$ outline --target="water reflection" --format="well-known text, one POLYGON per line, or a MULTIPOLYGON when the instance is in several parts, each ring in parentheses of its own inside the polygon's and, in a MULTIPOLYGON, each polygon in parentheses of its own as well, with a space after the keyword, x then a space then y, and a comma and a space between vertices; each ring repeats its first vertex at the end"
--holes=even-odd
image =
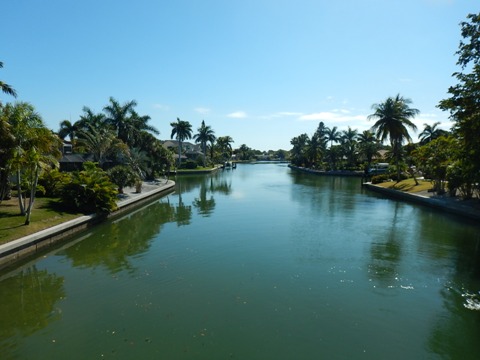
POLYGON ((193 204, 195 208, 197 208, 199 214, 203 216, 208 217, 212 214, 216 204, 212 194, 208 197, 208 190, 205 182, 202 182, 200 188, 200 192, 199 196, 195 198, 193 204))
POLYGON ((185 205, 183 201, 182 200, 182 196, 181 192, 178 192, 178 206, 175 207, 175 220, 177 224, 177 226, 180 226, 189 225, 191 221, 192 215, 192 206, 190 205, 185 205))
POLYGON ((28 336, 39 330, 44 328, 52 322, 60 319, 62 315, 60 310, 55 306, 57 302, 65 297, 64 282, 64 278, 50 273, 46 270, 38 270, 36 265, 23 269, 17 273, 2 280, 0 288, 1 290, 0 297, 2 301, 2 306, 0 306, 0 317, 1 321, 0 330, 0 353, 2 358, 11 358, 17 346, 16 338, 19 336, 24 337, 28 336))
POLYGON ((152 240, 160 231, 164 224, 188 217, 185 213, 187 211, 180 206, 172 206, 168 198, 153 203, 124 217, 113 222, 98 226, 92 235, 59 253, 67 256, 75 267, 90 267, 94 268, 100 266, 106 269, 113 274, 123 270, 135 271, 135 269, 130 260, 132 256, 144 253, 150 248, 152 240))
POLYGON ((440 293, 444 302, 444 310, 437 314, 428 342, 428 346, 431 352, 437 354, 443 358, 454 359, 478 359, 478 353, 480 350, 478 339, 480 338, 480 330, 479 326, 480 320, 480 310, 473 311, 465 308, 463 293, 453 287, 446 286, 440 293), (476 349, 476 351, 471 350, 476 349))
POLYGON ((371 277, 381 282, 385 286, 391 286, 398 278, 398 267, 401 261, 402 249, 402 242, 405 235, 403 231, 398 224, 398 219, 399 203, 394 204, 393 217, 390 224, 386 220, 384 229, 376 229, 373 233, 374 239, 371 243, 371 251, 370 249, 371 260, 368 269, 371 277))
POLYGON ((175 223, 179 227, 190 225, 192 221, 192 207, 195 207, 201 216, 211 216, 216 204, 213 194, 217 192, 228 195, 231 191, 231 181, 221 176, 186 176, 177 178, 175 193, 144 207, 110 223, 100 225, 95 231, 83 240, 59 253, 66 255, 72 262, 73 266, 94 268, 99 266, 106 269, 113 274, 126 270, 133 274, 136 270, 130 258, 147 252, 151 246, 153 240, 160 232, 163 226, 168 223, 175 223), (199 195, 191 203, 185 202, 183 194, 194 192, 198 187, 199 195))
MULTIPOLYGON (((315 358, 320 352, 326 358, 476 358, 480 349, 480 312, 466 309, 467 294, 480 296, 480 265, 478 228, 448 218, 438 212, 364 193, 356 179, 296 175, 274 166, 256 165, 214 175, 178 177, 176 192, 122 218, 97 226, 88 238, 39 262, 65 276, 65 285, 43 310, 34 310, 43 315, 40 324, 27 320, 29 330, 17 330, 23 325, 12 316, 3 328, 10 311, 18 318, 18 305, 22 288, 18 279, 1 287, 3 302, 11 307, 0 312, 2 327, 1 357, 41 351, 55 336, 55 358, 79 357, 94 358, 104 354, 124 358, 177 358, 215 358, 222 354, 226 357, 259 358, 264 354, 275 354, 277 358, 315 358), (52 326, 40 332, 46 321, 59 318, 52 326), (64 335, 63 349, 59 347, 58 334, 64 335), (69 298, 55 305, 66 290, 69 298), (5 297, 2 291, 13 291, 15 296, 5 297), (401 289, 411 284, 413 289, 401 289), (33 332, 35 336, 21 338, 33 332), (223 227, 231 229, 227 235, 223 227)), ((40 298, 43 287, 30 297, 40 298)))

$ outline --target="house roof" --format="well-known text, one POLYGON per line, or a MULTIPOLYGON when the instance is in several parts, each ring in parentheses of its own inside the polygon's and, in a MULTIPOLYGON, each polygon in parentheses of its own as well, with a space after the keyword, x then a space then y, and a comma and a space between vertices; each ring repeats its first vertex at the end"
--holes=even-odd
MULTIPOLYGON (((200 145, 198 144, 194 144, 190 142, 187 142, 183 141, 182 144, 182 149, 184 149, 187 151, 200 151, 200 145)), ((171 148, 169 147, 177 148, 179 145, 179 141, 175 140, 167 140, 163 141, 163 146, 166 148, 171 148)))
POLYGON ((93 156, 89 154, 64 154, 62 158, 58 161, 61 163, 82 163, 86 161, 93 161, 93 156))

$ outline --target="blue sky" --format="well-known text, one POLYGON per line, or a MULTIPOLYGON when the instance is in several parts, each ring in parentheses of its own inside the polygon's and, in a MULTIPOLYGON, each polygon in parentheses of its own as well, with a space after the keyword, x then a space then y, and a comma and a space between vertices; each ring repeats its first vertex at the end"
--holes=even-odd
MULTIPOLYGON (((138 113, 151 116, 151 124, 161 132, 159 139, 170 139, 171 123, 178 118, 190 121, 195 131, 203 120, 214 129, 217 136, 230 135, 234 140, 234 148, 244 144, 259 150, 291 149, 290 139, 302 133, 313 134, 320 120, 330 127, 366 130, 374 124, 365 118, 372 113, 371 106, 399 93, 413 101, 412 106, 422 111, 415 121, 421 132, 424 123, 440 121, 442 128, 449 129, 451 125, 447 115, 435 107, 447 94, 448 87, 456 83, 451 74, 458 69, 455 55, 460 39, 460 22, 465 20, 468 13, 479 13, 479 3, 471 0, 286 0, 139 0, 135 1, 115 0, 4 0, 2 4, 2 38, 0 42, 1 80, 13 86, 19 92, 17 100, 32 102, 49 127, 57 131, 62 120, 77 121, 84 105, 100 113, 111 96, 122 102, 136 99, 138 113)), ((14 101, 11 97, 0 93, 1 101, 14 101)))

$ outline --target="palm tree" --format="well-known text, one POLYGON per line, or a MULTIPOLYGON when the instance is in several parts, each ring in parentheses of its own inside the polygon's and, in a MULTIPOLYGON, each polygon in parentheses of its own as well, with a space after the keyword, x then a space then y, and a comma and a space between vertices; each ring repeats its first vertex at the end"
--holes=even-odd
POLYGON ((179 151, 178 158, 178 166, 180 167, 181 163, 182 143, 184 140, 192 138, 192 125, 188 121, 184 121, 177 118, 177 122, 172 122, 170 125, 172 126, 171 139, 175 138, 178 142, 178 147, 179 151))
POLYGON ((419 134, 420 144, 423 145, 427 144, 431 141, 436 139, 443 135, 446 135, 448 132, 444 130, 436 128, 439 124, 440 126, 440 122, 435 122, 433 125, 429 125, 425 123, 423 131, 419 134))
POLYGON ((81 115, 79 120, 75 123, 77 127, 77 132, 81 130, 84 131, 88 131, 92 128, 97 129, 101 128, 110 127, 110 125, 106 123, 106 118, 105 114, 101 113, 95 114, 88 106, 84 106, 82 110, 84 115, 81 115))
POLYGON ((357 137, 361 153, 365 156, 366 163, 365 170, 365 175, 371 167, 372 160, 375 154, 377 154, 379 147, 379 145, 375 135, 369 130, 365 130, 357 137))
POLYGON ((339 142, 341 138, 341 134, 338 130, 337 126, 332 127, 334 128, 327 128, 325 134, 327 138, 327 141, 330 141, 330 148, 333 144, 333 142, 339 142))
POLYGON ((26 161, 25 161, 27 173, 29 178, 28 183, 30 188, 29 203, 26 209, 26 216, 25 225, 29 225, 31 213, 35 199, 36 192, 39 176, 46 170, 59 166, 58 160, 61 156, 60 147, 61 141, 58 136, 45 127, 41 127, 35 130, 34 137, 30 143, 26 152, 25 153, 26 161))
POLYGON ((15 142, 11 158, 8 160, 7 169, 16 173, 16 183, 20 212, 22 216, 26 214, 25 209, 26 205, 23 199, 22 186, 22 177, 26 172, 30 165, 34 148, 38 143, 40 138, 38 134, 41 128, 46 128, 40 116, 31 104, 24 102, 20 102, 13 105, 7 104, 3 109, 6 119, 9 124, 15 142))
POLYGON ((347 158, 348 166, 351 167, 355 166, 356 161, 355 157, 357 148, 357 141, 358 132, 356 129, 352 129, 349 125, 347 130, 342 131, 341 140, 341 144, 345 154, 347 158))
POLYGON ((109 156, 116 156, 120 155, 123 156, 128 154, 128 147, 124 142, 116 137, 114 131, 107 127, 103 127, 95 128, 94 126, 90 126, 88 130, 82 130, 78 131, 78 145, 93 156, 95 161, 98 162, 102 169, 109 156))
POLYGON ((383 103, 371 105, 374 113, 368 116, 368 120, 375 119, 376 121, 372 128, 379 140, 383 142, 389 139, 392 148, 392 152, 397 170, 397 181, 400 181, 400 163, 402 151, 402 145, 405 140, 409 142, 412 140, 407 128, 414 130, 417 129, 416 125, 411 121, 420 111, 409 106, 412 103, 410 99, 405 99, 398 94, 395 98, 389 96, 383 103))
POLYGON ((76 132, 78 131, 79 127, 78 121, 72 124, 69 120, 63 120, 60 124, 60 129, 58 133, 58 136, 62 139, 66 139, 64 138, 68 136, 72 145, 72 149, 73 149, 75 140, 76 140, 76 132))
POLYGON ((106 118, 106 122, 113 126, 117 133, 118 138, 119 138, 127 144, 131 145, 132 129, 133 126, 132 121, 132 113, 134 110, 134 108, 137 104, 135 100, 127 102, 122 105, 116 100, 112 96, 109 99, 110 104, 104 107, 103 109, 107 116, 106 118))
POLYGON ((130 126, 131 134, 131 139, 130 143, 126 143, 130 146, 144 146, 141 143, 142 138, 142 134, 147 133, 152 133, 156 135, 160 133, 156 128, 148 124, 148 121, 152 119, 147 115, 140 116, 136 111, 132 110, 131 113, 131 128, 130 126))
POLYGON ((316 137, 317 135, 318 141, 320 141, 327 137, 327 135, 330 129, 328 127, 327 128, 323 122, 320 122, 315 132, 316 137))
POLYGON ((243 160, 249 160, 250 156, 251 152, 252 154, 252 149, 247 146, 246 144, 242 144, 237 150, 240 155, 240 159, 243 160))
MULTIPOLYGON (((2 81, 0 81, 0 87, 3 93, 10 95, 16 98, 17 97, 17 93, 16 92, 11 86, 7 84, 2 81)), ((3 68, 3 62, 0 62, 0 68, 3 68)), ((1 105, 1 100, 0 102, 0 107, 1 105)))
POLYGON ((204 120, 202 120, 201 126, 197 129, 198 133, 194 135, 194 139, 196 143, 200 143, 202 148, 203 155, 204 161, 204 166, 206 166, 206 160, 207 144, 208 142, 212 143, 214 142, 216 138, 214 134, 214 132, 210 126, 206 126, 204 120))
POLYGON ((322 153, 325 148, 325 138, 317 131, 307 142, 305 150, 308 162, 308 167, 314 167, 319 164, 319 159, 322 153))
POLYGON ((296 137, 292 138, 290 142, 293 147, 291 151, 290 150, 291 154, 292 163, 297 166, 304 166, 305 158, 305 151, 308 141, 309 143, 309 138, 307 134, 304 133, 296 137))
POLYGON ((217 138, 217 145, 219 149, 223 156, 227 155, 228 159, 231 158, 232 154, 232 146, 231 144, 235 141, 229 136, 225 136, 217 138))

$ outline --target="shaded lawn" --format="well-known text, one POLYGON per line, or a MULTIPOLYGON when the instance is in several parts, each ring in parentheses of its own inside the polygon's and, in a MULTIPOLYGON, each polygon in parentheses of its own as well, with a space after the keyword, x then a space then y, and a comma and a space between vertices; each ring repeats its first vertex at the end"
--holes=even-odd
POLYGON ((33 209, 31 214, 30 225, 24 225, 25 217, 20 215, 19 207, 17 197, 11 199, 2 201, 0 205, 0 244, 2 244, 59 224, 83 215, 83 214, 70 212, 62 208, 58 199, 48 198, 36 198, 33 209))
POLYGON ((380 183, 375 185, 382 187, 393 189, 410 193, 425 191, 429 190, 433 188, 433 184, 429 181, 422 180, 418 180, 419 185, 415 185, 414 179, 408 178, 410 179, 403 180, 397 183, 394 181, 380 183))

